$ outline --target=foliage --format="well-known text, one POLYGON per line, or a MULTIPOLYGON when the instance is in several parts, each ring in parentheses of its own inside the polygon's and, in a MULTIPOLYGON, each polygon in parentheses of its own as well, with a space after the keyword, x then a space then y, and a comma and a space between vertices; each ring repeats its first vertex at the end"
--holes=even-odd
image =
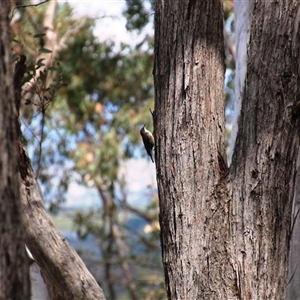
MULTIPOLYGON (((144 43, 136 46, 122 44, 119 50, 112 41, 101 42, 94 35, 95 20, 87 19, 82 27, 65 42, 65 47, 55 53, 55 48, 49 47, 48 33, 42 26, 47 10, 47 4, 37 8, 33 7, 20 11, 20 20, 15 25, 14 50, 17 58, 20 52, 26 54, 28 63, 25 82, 33 87, 23 100, 22 115, 24 133, 36 172, 44 190, 45 200, 52 212, 57 212, 71 181, 75 181, 87 188, 95 188, 99 195, 100 209, 92 209, 87 212, 78 210, 73 216, 74 226, 80 238, 86 238, 92 234, 98 242, 101 255, 99 266, 103 271, 107 280, 102 282, 103 276, 99 278, 110 299, 116 299, 118 295, 143 296, 143 299, 162 298, 164 294, 162 270, 160 259, 158 237, 158 228, 151 224, 157 224, 157 204, 142 210, 130 207, 125 190, 125 181, 120 175, 120 169, 128 159, 135 158, 145 154, 140 142, 139 129, 145 123, 151 128, 152 117, 148 108, 153 109, 153 83, 152 78, 153 38, 146 36, 144 43), (138 231, 129 224, 133 220, 143 225, 138 231), (146 234, 143 230, 146 225, 154 229, 146 234), (151 256, 152 263, 148 265, 145 258, 151 256), (139 277, 144 279, 135 283, 139 277)), ((57 36, 57 44, 68 32, 69 28, 75 28, 79 20, 73 19, 71 7, 66 3, 58 5, 53 22, 53 27, 57 36)), ((150 204, 156 194, 152 192, 147 200, 150 204)))
MULTIPOLYGON (((129 206, 124 178, 119 173, 125 162, 145 154, 139 135, 139 129, 143 124, 152 129, 152 117, 148 109, 153 109, 153 36, 144 36, 143 42, 137 45, 121 45, 119 50, 113 41, 100 42, 94 34, 95 19, 86 19, 83 26, 65 41, 65 46, 55 53, 53 48, 49 47, 48 35, 42 25, 47 11, 47 5, 20 10, 20 20, 13 24, 15 35, 13 44, 16 57, 21 53, 26 54, 28 63, 25 81, 29 82, 34 78, 38 79, 30 98, 24 98, 22 110, 23 130, 36 172, 44 190, 45 201, 52 212, 57 212, 64 199, 70 183, 75 181, 87 188, 95 188, 99 195, 100 208, 77 212, 72 216, 75 229, 79 237, 86 238, 93 235, 97 241, 101 254, 99 265, 106 278, 100 277, 101 284, 111 300, 122 294, 134 298, 135 294, 144 299, 165 299, 159 246, 158 205, 155 188, 151 189, 151 194, 140 195, 141 199, 146 199, 149 205, 144 209, 129 206), (136 229, 138 224, 143 224, 142 228, 136 229)), ((154 1, 129 0, 124 14, 127 19, 127 30, 143 33, 143 29, 152 21, 154 1)), ((72 7, 67 3, 57 5, 53 26, 58 41, 67 35, 69 28, 75 28, 82 20, 72 17, 72 7)), ((224 12, 231 28, 233 19, 228 5, 224 12)), ((232 77, 228 77, 226 88, 230 96, 232 87, 232 77)), ((228 52, 228 66, 233 66, 228 52)))
POLYGON ((154 0, 147 1, 137 0, 126 0, 127 7, 126 8, 124 12, 124 16, 126 17, 127 21, 127 22, 126 26, 127 30, 132 31, 136 30, 136 31, 140 32, 151 22, 151 18, 154 13, 154 0))

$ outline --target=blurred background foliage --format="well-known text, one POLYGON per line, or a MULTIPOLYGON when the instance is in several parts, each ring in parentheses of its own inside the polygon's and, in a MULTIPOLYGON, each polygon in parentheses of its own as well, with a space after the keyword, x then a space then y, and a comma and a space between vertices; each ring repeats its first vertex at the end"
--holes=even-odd
MULTIPOLYGON (((80 254, 104 290, 108 299, 166 299, 163 272, 160 255, 158 213, 158 202, 155 185, 147 187, 139 196, 143 205, 133 206, 129 199, 124 168, 129 161, 146 156, 139 133, 140 129, 144 123, 152 131, 152 116, 148 109, 154 109, 154 90, 152 72, 153 66, 154 36, 143 33, 146 26, 153 25, 154 11, 154 1, 127 0, 123 14, 127 20, 126 29, 143 37, 141 43, 117 46, 115 42, 111 40, 100 42, 94 32, 95 23, 102 20, 75 16, 72 7, 69 3, 52 1, 36 6, 15 9, 12 18, 12 27, 14 34, 12 46, 16 61, 21 53, 27 56, 27 70, 24 81, 22 106, 20 113, 24 137, 35 170, 42 187, 46 204, 52 214, 62 213, 61 208, 70 185, 73 181, 86 188, 96 190, 99 200, 99 206, 68 212, 64 216, 72 219, 72 228, 82 240, 91 237, 97 244, 97 255, 91 256, 87 250, 81 250, 80 254)), ((230 118, 233 95, 234 55, 228 46, 226 53, 227 73, 225 84, 226 103, 229 104, 225 114, 230 118)), ((233 17, 233 1, 224 1, 225 30, 231 39, 234 30, 233 17)), ((27 0, 23 5, 33 3, 27 0)))

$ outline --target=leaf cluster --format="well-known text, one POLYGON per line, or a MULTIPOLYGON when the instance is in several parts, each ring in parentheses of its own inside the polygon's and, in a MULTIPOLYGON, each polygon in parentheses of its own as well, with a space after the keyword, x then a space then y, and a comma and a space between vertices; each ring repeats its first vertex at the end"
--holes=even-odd
MULTIPOLYGON (((82 185, 95 188, 99 193, 100 210, 79 211, 73 215, 74 226, 79 237, 84 238, 93 235, 99 242, 99 248, 103 256, 101 260, 107 271, 113 267, 112 282, 120 282, 126 287, 121 274, 129 263, 134 277, 144 272, 145 280, 136 286, 146 298, 149 282, 147 278, 150 269, 157 269, 155 275, 159 288, 163 292, 157 228, 152 224, 157 224, 157 203, 144 212, 153 222, 146 220, 152 231, 144 233, 142 227, 138 230, 130 225, 129 220, 125 217, 128 210, 125 189, 125 179, 120 176, 120 169, 126 160, 140 156, 143 150, 139 133, 140 128, 144 123, 151 129, 152 117, 148 109, 153 109, 153 82, 152 78, 153 56, 153 37, 146 36, 143 43, 135 46, 122 44, 119 49, 113 41, 100 41, 94 34, 95 20, 88 19, 82 28, 65 42, 66 47, 53 58, 53 63, 49 65, 41 55, 53 56, 52 49, 48 49, 46 36, 41 26, 46 8, 40 10, 23 11, 20 17, 25 19, 21 24, 22 30, 16 34, 15 45, 27 53, 28 63, 23 88, 37 77, 31 97, 27 98, 23 113, 24 132, 38 177, 41 183, 48 206, 53 212, 57 212, 71 181, 82 185), (152 266, 145 264, 146 259, 144 255, 153 255, 152 266)), ((53 24, 58 39, 68 31, 68 27, 76 25, 76 20, 70 16, 71 10, 69 4, 60 4, 57 9, 53 24)), ((113 284, 108 282, 108 290, 114 290, 113 284)), ((134 216, 131 212, 130 219, 134 221, 134 216)))

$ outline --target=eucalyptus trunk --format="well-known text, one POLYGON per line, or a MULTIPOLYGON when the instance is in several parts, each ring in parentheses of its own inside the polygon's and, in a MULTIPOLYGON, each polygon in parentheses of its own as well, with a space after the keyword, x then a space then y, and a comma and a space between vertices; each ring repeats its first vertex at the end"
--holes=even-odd
POLYGON ((247 57, 247 67, 244 89, 241 95, 241 111, 235 147, 230 168, 227 168, 225 155, 224 86, 224 65, 222 1, 180 1, 156 1, 155 26, 155 109, 154 118, 158 188, 159 192, 162 252, 166 283, 169 299, 284 299, 287 284, 288 254, 291 229, 291 215, 299 140, 298 134, 299 98, 299 1, 261 1, 254 3, 247 57))
POLYGON ((20 187, 18 175, 18 157, 17 146, 18 136, 17 132, 18 124, 18 116, 16 106, 12 68, 11 47, 11 41, 9 19, 10 5, 10 1, 3 1, 0 6, 0 93, 1 97, 0 102, 0 299, 30 299, 29 268, 25 250, 25 234, 21 214, 22 213, 20 195, 20 187))

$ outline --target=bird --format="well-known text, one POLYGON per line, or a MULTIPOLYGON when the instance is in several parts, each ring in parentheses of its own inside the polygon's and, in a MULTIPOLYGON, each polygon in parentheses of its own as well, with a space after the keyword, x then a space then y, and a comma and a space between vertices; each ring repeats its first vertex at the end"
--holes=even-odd
POLYGON ((150 157, 154 164, 153 153, 152 151, 155 145, 155 141, 153 136, 151 132, 146 129, 146 125, 144 125, 140 130, 140 134, 141 134, 144 145, 145 148, 147 153, 150 157))

